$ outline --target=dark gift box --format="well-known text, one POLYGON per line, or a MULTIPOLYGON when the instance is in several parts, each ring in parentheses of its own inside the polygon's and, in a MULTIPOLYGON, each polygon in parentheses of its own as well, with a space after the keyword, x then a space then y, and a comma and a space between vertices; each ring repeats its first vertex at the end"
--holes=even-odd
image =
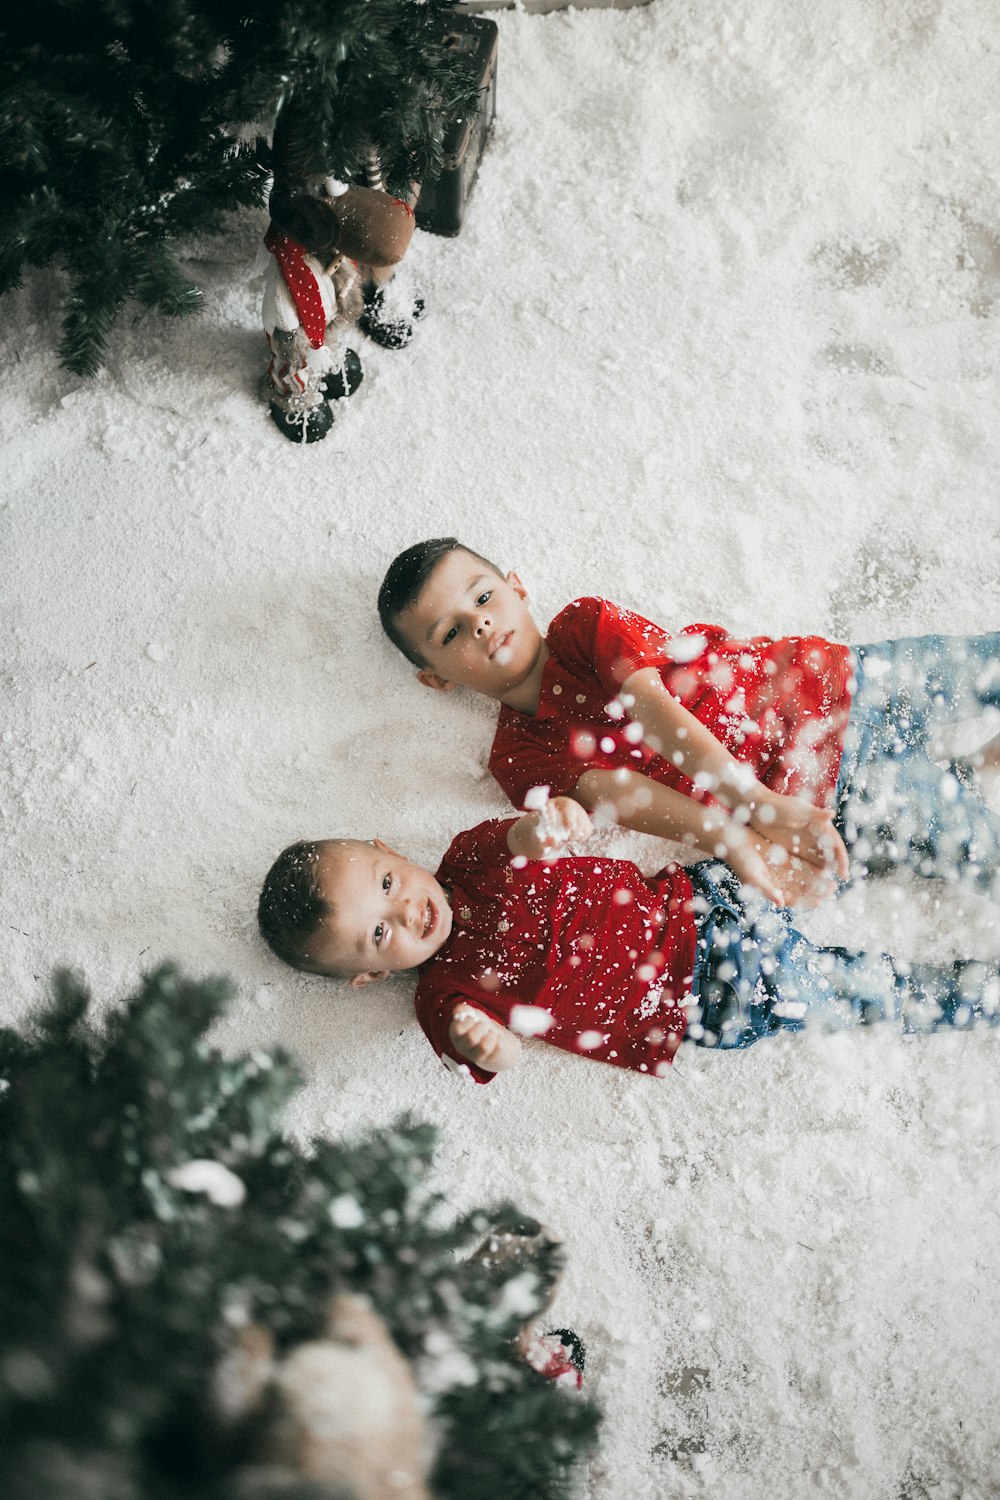
POLYGON ((438 178, 424 183, 416 208, 416 222, 421 228, 440 235, 453 236, 458 234, 495 115, 498 30, 496 23, 483 17, 455 14, 449 28, 449 44, 473 61, 480 81, 480 103, 476 113, 450 120, 444 136, 445 167, 438 178))

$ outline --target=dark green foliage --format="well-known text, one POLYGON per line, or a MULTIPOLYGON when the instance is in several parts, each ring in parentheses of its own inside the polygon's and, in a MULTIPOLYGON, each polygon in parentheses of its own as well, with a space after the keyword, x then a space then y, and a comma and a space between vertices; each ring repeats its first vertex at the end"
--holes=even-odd
POLYGON ((185 234, 221 229, 230 211, 263 204, 271 161, 265 137, 282 105, 292 102, 303 125, 297 148, 308 169, 353 176, 371 139, 378 143, 393 191, 440 168, 444 113, 474 106, 476 84, 444 44, 452 0, 186 0, 51 0, 5 6, 0 32, 4 69, 0 90, 0 293, 19 284, 23 266, 64 265, 70 276, 60 358, 75 373, 92 374, 103 361, 108 334, 127 297, 171 316, 196 311, 202 296, 177 268, 173 246, 185 234))
MULTIPOLYGON (((435 1392, 442 1437, 434 1494, 454 1500, 543 1500, 565 1494, 574 1461, 591 1446, 596 1423, 593 1407, 554 1389, 519 1360, 508 1342, 524 1315, 504 1308, 504 1289, 523 1266, 502 1270, 463 1257, 511 1208, 448 1219, 427 1183, 435 1132, 410 1121, 348 1145, 317 1141, 306 1151, 281 1135, 277 1116, 300 1081, 294 1062, 281 1051, 225 1058, 205 1042, 205 1032, 225 1009, 230 987, 222 982, 190 982, 168 966, 148 976, 138 993, 99 1027, 90 1019, 88 993, 68 975, 57 978, 53 1002, 22 1032, 0 1030, 0 1458, 5 1496, 12 1500, 211 1500, 244 1456, 245 1434, 227 1427, 210 1399, 211 1376, 241 1320, 264 1323, 281 1349, 318 1332, 331 1294, 344 1288, 368 1294, 406 1356, 423 1356, 431 1334, 462 1356, 476 1378, 435 1392), (175 1168, 204 1160, 233 1172, 246 1189, 243 1203, 226 1206, 170 1183, 175 1168)), ((539 1307, 555 1270, 542 1251, 533 1267, 539 1307)))

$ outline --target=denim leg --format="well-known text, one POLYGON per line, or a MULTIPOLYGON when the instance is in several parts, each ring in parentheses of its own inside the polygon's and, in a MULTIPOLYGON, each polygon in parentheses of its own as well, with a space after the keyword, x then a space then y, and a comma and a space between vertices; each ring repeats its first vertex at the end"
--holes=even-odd
POLYGON ((853 857, 870 873, 903 865, 929 877, 966 881, 988 894, 996 894, 1000 869, 1000 819, 946 769, 935 764, 926 753, 929 735, 940 725, 974 717, 1000 705, 1000 633, 971 637, 917 636, 855 648, 857 679, 837 791, 837 824, 853 857))
POLYGON ((697 1007, 689 1024, 687 1037, 698 1045, 726 1050, 745 1048, 764 1037, 781 1032, 795 1032, 820 1023, 828 1031, 896 1016, 898 1005, 894 972, 878 955, 850 954, 838 949, 820 949, 791 927, 785 914, 772 908, 766 919, 736 921, 726 912, 707 924, 704 971, 697 989, 697 1007))
POLYGON ((875 873, 902 866, 924 877, 968 884, 987 895, 1000 895, 1000 817, 992 811, 948 769, 932 761, 921 748, 916 748, 895 757, 871 759, 860 778, 849 786, 838 808, 837 821, 852 857, 867 871, 875 873))
POLYGON ((968 1027, 978 1023, 1000 1025, 1000 968, 995 964, 964 960, 945 965, 904 963, 885 953, 870 953, 814 945, 792 929, 792 944, 786 949, 777 975, 776 990, 786 1008, 791 1003, 803 1010, 808 1021, 831 1029, 890 1020, 903 1032, 930 1032, 949 1027, 968 1027))
POLYGON ((943 966, 902 963, 888 955, 817 946, 791 925, 790 915, 763 901, 746 902, 724 891, 725 905, 713 905, 699 921, 693 1009, 687 1038, 699 1045, 724 1049, 744 1048, 765 1036, 818 1024, 829 1030, 891 1020, 903 1031, 933 1031, 946 1026, 969 1026, 979 1020, 1000 1025, 1000 967, 969 960, 943 966))
POLYGON ((772 1024, 770 996, 763 983, 760 970, 763 955, 750 954, 743 923, 728 911, 714 910, 698 928, 698 951, 695 971, 694 1004, 689 1017, 686 1038, 701 1046, 732 1049, 746 1047, 777 1028, 777 1021, 772 1024))
POLYGON ((952 636, 932 635, 891 640, 853 648, 861 670, 853 705, 864 720, 875 723, 878 747, 882 754, 898 753, 925 741, 934 727, 980 716, 984 708, 1000 708, 1000 631, 976 636, 952 636))
POLYGON ((1000 1025, 1000 966, 977 961, 964 960, 942 967, 915 963, 900 971, 904 992, 901 1020, 904 1032, 935 1031, 946 1027, 965 1028, 976 1024, 1000 1025))

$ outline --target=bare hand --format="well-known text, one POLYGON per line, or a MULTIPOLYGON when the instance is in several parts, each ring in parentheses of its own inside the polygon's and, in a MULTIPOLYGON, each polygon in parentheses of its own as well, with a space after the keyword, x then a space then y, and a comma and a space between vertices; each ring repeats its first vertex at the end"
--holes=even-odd
POLYGON ((520 1048, 519 1040, 506 1028, 475 1009, 465 1007, 456 1009, 449 1027, 449 1040, 461 1055, 485 1071, 498 1072, 510 1067, 516 1061, 520 1048))
POLYGON ((571 842, 588 839, 592 832, 592 822, 584 808, 571 797, 558 796, 550 799, 539 811, 527 813, 511 826, 508 836, 508 846, 512 853, 529 859, 554 860, 571 842))
POLYGON ((753 887, 779 906, 816 907, 834 893, 835 881, 829 869, 805 862, 790 854, 786 848, 751 832, 739 840, 727 839, 725 851, 721 856, 733 869, 743 884, 753 887))
POLYGON ((849 870, 848 854, 842 838, 834 825, 832 811, 816 807, 803 798, 784 796, 770 792, 751 803, 750 826, 772 843, 780 845, 804 862, 833 872, 842 878, 846 878, 849 870))
POLYGON ((793 855, 783 846, 755 834, 749 834, 745 845, 732 848, 725 858, 744 883, 755 887, 779 906, 815 909, 836 892, 836 881, 831 869, 806 862, 793 855))

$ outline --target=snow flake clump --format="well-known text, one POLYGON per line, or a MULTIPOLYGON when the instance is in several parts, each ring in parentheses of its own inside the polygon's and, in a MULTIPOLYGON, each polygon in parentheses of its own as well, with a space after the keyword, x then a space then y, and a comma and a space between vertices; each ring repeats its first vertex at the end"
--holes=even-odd
POLYGON ((509 1022, 510 1029, 521 1036, 536 1036, 544 1034, 553 1024, 552 1016, 542 1007, 520 1004, 512 1007, 509 1022))
POLYGON ((697 633, 693 633, 671 640, 669 652, 670 657, 675 661, 682 664, 692 662, 708 648, 708 641, 704 635, 697 633))
POLYGON ((209 1159, 194 1159, 176 1167, 167 1174, 166 1180, 173 1187, 187 1192, 204 1194, 215 1206, 232 1208, 240 1206, 245 1199, 246 1189, 242 1180, 220 1162, 209 1159))
POLYGON ((364 1221, 364 1215, 361 1207, 354 1195, 342 1194, 332 1200, 329 1209, 329 1216, 335 1226, 342 1229, 354 1229, 360 1227, 364 1221))
POLYGON ((537 1274, 531 1269, 505 1283, 498 1307, 498 1313, 502 1318, 515 1317, 526 1319, 532 1316, 538 1308, 539 1282, 537 1274))
POLYGON ((443 1330, 437 1328, 428 1334, 424 1343, 425 1355, 420 1361, 421 1386, 429 1395, 436 1396, 456 1386, 474 1386, 478 1379, 478 1372, 470 1357, 457 1346, 453 1338, 443 1330))

